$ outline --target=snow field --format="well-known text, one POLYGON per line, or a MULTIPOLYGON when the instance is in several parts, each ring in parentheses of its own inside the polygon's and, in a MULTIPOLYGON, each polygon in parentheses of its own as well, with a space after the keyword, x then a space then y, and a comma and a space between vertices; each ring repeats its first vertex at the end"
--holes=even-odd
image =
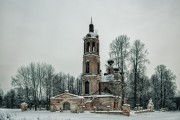
POLYGON ((21 112, 21 110, 19 109, 0 109, 0 120, 180 120, 180 112, 157 112, 159 111, 154 112, 142 113, 138 114, 134 114, 134 112, 131 112, 131 116, 115 115, 101 114, 91 113, 87 111, 84 112, 86 113, 70 113, 69 111, 65 111, 62 113, 58 112, 40 111, 29 111, 21 112))

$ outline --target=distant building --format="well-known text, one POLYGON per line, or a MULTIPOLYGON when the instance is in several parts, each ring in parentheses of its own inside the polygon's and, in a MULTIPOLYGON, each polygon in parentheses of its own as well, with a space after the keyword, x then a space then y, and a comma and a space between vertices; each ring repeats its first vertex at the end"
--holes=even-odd
POLYGON ((95 32, 94 31, 94 26, 91 18, 91 22, 89 26, 89 32, 84 38, 84 47, 83 64, 82 85, 82 96, 78 96, 73 94, 70 94, 67 90, 66 92, 60 95, 55 96, 51 98, 51 111, 60 111, 65 110, 67 109, 72 111, 70 112, 77 112, 77 111, 81 112, 84 110, 110 110, 121 109, 121 75, 118 69, 117 68, 113 68, 113 65, 114 61, 110 59, 109 61, 108 59, 107 73, 105 73, 103 79, 102 77, 100 67, 100 59, 99 50, 100 52, 99 35, 95 32))

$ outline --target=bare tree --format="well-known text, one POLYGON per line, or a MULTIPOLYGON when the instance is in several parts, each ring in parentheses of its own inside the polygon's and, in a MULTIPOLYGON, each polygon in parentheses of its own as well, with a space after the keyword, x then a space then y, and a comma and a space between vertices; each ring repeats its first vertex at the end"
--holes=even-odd
POLYGON ((38 90, 38 100, 42 100, 43 98, 42 99, 43 94, 42 91, 43 93, 42 89, 42 85, 44 81, 46 73, 45 74, 46 70, 45 72, 45 65, 47 64, 43 63, 45 64, 41 63, 37 63, 37 77, 39 85, 38 90))
POLYGON ((38 95, 38 90, 39 82, 37 78, 37 71, 36 64, 34 63, 30 63, 29 67, 30 73, 30 78, 32 83, 31 86, 33 92, 32 97, 33 95, 33 101, 35 108, 36 111, 37 109, 38 100, 37 102, 38 95))
POLYGON ((45 92, 46 96, 46 100, 47 104, 46 109, 49 110, 50 104, 50 97, 52 97, 53 93, 52 89, 53 91, 53 83, 54 71, 54 67, 53 69, 52 65, 46 65, 45 69, 46 73, 46 76, 43 82, 44 84, 43 85, 45 92))
POLYGON ((134 100, 134 103, 133 101, 134 105, 133 106, 135 107, 137 103, 137 99, 138 95, 137 96, 138 91, 139 90, 137 90, 140 79, 142 76, 141 72, 142 73, 145 73, 141 71, 144 71, 145 67, 145 64, 149 62, 147 58, 147 53, 148 55, 146 48, 145 50, 145 45, 143 43, 142 44, 140 40, 136 40, 133 44, 130 51, 130 63, 132 67, 131 73, 133 74, 133 83, 134 83, 133 88, 134 98, 133 96, 134 100))
POLYGON ((82 75, 80 75, 76 78, 75 87, 76 93, 77 95, 81 95, 82 93, 82 75))
POLYGON ((12 84, 15 88, 16 86, 17 93, 19 97, 17 97, 18 101, 25 101, 30 103, 30 109, 32 104, 33 104, 35 108, 36 111, 37 109, 37 108, 41 103, 41 106, 45 104, 46 104, 46 109, 49 110, 50 104, 50 98, 55 95, 57 95, 64 92, 67 89, 69 89, 71 93, 76 93, 78 85, 76 86, 76 82, 75 77, 74 77, 69 74, 65 74, 61 72, 57 74, 55 74, 55 70, 54 69, 51 65, 44 63, 31 63, 27 66, 22 66, 17 70, 17 74, 16 75, 12 77, 12 84))
POLYGON ((175 103, 173 103, 173 99, 175 95, 176 87, 175 81, 176 77, 171 70, 167 69, 165 65, 158 65, 155 69, 155 73, 153 74, 151 78, 152 84, 153 94, 153 98, 156 104, 155 103, 155 107, 158 108, 156 109, 168 107, 170 109, 175 109, 175 103))
MULTIPOLYGON (((24 90, 22 97, 24 94, 29 103, 34 103, 35 109, 36 111, 39 103, 39 99, 42 100, 43 98, 43 94, 47 95, 46 96, 46 100, 49 106, 50 97, 52 96, 52 80, 54 72, 54 68, 50 65, 43 63, 29 63, 31 64, 27 66, 23 66, 18 69, 16 76, 12 77, 12 85, 18 88, 23 88, 18 90, 24 90)), ((31 108, 31 104, 30 105, 31 108)))
POLYGON ((26 100, 29 102, 30 102, 30 89, 31 85, 30 74, 29 68, 23 66, 19 68, 15 77, 12 77, 12 85, 17 87, 18 90, 22 90, 20 91, 21 93, 24 92, 26 100))
MULTIPOLYGON (((130 45, 129 41, 130 37, 129 39, 126 35, 121 35, 115 39, 110 45, 110 57, 114 59, 115 63, 115 67, 116 65, 119 69, 121 73, 122 77, 122 81, 120 84, 118 81, 118 85, 122 86, 118 88, 122 91, 122 93, 121 91, 122 95, 122 100, 124 100, 125 94, 125 81, 124 83, 125 79, 125 74, 123 73, 126 73, 127 64, 127 60, 129 56, 129 49, 130 45)), ((123 105, 123 102, 122 103, 123 105)))

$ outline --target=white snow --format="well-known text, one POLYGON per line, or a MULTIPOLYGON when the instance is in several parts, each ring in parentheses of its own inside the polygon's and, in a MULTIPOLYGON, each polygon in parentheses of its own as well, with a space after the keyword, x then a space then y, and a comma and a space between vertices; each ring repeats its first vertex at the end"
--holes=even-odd
MULTIPOLYGON (((91 52, 87 53, 83 56, 98 56, 98 55, 91 52)), ((88 59, 87 61, 89 61, 88 59)))
POLYGON ((112 95, 90 95, 95 98, 99 98, 106 97, 104 98, 109 97, 115 97, 112 95))
POLYGON ((24 102, 22 103, 20 104, 22 105, 26 105, 28 104, 24 102))
POLYGON ((94 76, 95 77, 99 75, 93 74, 91 75, 85 75, 83 76, 89 77, 90 76, 94 76))
POLYGON ((90 113, 89 111, 85 111, 85 113, 70 113, 69 111, 65 111, 62 113, 58 112, 40 111, 31 111, 21 112, 21 110, 19 109, 0 109, 0 116, 2 116, 5 118, 0 117, 0 120, 180 120, 180 112, 160 112, 158 111, 154 112, 142 113, 138 114, 134 114, 134 112, 131 112, 131 116, 116 115, 108 114, 104 114, 90 113), (7 118, 7 113, 9 117, 10 116, 11 117, 7 118))
POLYGON ((110 75, 104 75, 102 82, 103 81, 104 82, 113 81, 114 79, 114 75, 112 74, 108 74, 110 75))
POLYGON ((88 34, 92 35, 90 36, 92 37, 86 37, 89 38, 94 38, 98 39, 96 38, 97 34, 96 32, 89 32, 88 34))
POLYGON ((84 97, 82 96, 78 96, 78 98, 84 99, 84 97))
MULTIPOLYGON (((54 96, 55 97, 51 97, 51 99, 60 99, 58 98, 64 95, 68 95, 82 99, 84 99, 84 97, 83 96, 79 96, 74 94, 68 93, 62 93, 62 94, 54 96)), ((74 99, 73 97, 72 99, 74 99)))

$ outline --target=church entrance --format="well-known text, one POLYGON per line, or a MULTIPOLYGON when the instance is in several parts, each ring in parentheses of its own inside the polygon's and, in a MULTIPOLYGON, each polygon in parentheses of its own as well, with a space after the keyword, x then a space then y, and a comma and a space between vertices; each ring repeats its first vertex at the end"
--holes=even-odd
POLYGON ((63 105, 63 110, 70 110, 70 103, 69 102, 65 102, 63 105))

